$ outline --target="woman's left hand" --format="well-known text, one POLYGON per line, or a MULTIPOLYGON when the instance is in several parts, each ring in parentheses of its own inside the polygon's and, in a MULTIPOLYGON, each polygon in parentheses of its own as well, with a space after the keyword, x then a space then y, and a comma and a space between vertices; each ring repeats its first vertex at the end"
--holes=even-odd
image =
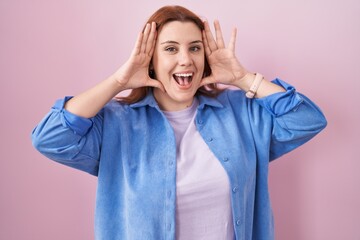
POLYGON ((239 62, 235 55, 236 30, 235 28, 232 32, 231 38, 227 47, 225 46, 219 22, 215 21, 214 23, 216 40, 214 38, 210 30, 208 22, 204 22, 205 28, 203 31, 203 39, 205 51, 206 56, 212 72, 211 75, 202 79, 201 86, 214 83, 220 83, 228 85, 233 85, 239 87, 241 86, 240 80, 245 76, 248 72, 239 62))

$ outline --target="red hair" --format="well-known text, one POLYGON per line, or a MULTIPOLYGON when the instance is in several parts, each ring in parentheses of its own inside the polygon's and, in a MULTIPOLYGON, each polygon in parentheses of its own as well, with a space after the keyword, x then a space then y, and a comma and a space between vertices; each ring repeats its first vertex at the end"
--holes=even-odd
MULTIPOLYGON (((194 13, 187 9, 181 6, 164 6, 156 11, 148 20, 147 23, 155 22, 157 32, 160 32, 165 24, 174 21, 187 22, 191 22, 195 24, 201 31, 204 30, 204 24, 202 20, 194 13)), ((134 103, 139 101, 145 97, 152 87, 140 87, 142 88, 133 89, 129 95, 125 97, 120 97, 119 99, 127 103, 134 103)), ((222 90, 218 88, 216 84, 208 84, 210 85, 200 87, 195 94, 201 94, 212 97, 216 97, 222 90)), ((203 77, 207 77, 211 74, 211 70, 207 60, 204 55, 205 61, 205 65, 204 70, 203 77)), ((149 70, 149 76, 154 79, 154 74, 149 70)))

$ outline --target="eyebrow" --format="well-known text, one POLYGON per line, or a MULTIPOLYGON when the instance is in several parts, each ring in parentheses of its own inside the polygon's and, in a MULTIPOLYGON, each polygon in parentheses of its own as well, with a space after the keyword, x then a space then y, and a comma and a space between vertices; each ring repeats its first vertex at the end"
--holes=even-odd
MULTIPOLYGON (((166 41, 159 44, 178 44, 179 46, 179 43, 175 41, 167 40, 169 41, 166 41)), ((190 42, 190 44, 199 43, 204 43, 200 40, 197 40, 190 42)))

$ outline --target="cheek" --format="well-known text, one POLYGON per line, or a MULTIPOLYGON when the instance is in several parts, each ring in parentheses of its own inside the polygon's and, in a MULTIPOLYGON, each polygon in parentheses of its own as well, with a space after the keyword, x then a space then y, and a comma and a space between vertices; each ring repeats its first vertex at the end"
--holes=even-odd
POLYGON ((174 62, 171 58, 157 55, 158 56, 153 56, 153 58, 152 62, 154 70, 157 76, 160 77, 160 76, 165 77, 169 76, 174 67, 174 62))
POLYGON ((196 63, 197 61, 197 68, 200 73, 203 74, 203 73, 205 69, 205 61, 204 57, 200 56, 198 57, 196 63))

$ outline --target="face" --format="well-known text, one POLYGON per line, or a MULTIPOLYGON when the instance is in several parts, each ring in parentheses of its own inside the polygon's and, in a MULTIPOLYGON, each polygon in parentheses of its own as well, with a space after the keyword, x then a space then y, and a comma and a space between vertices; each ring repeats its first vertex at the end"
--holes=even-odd
POLYGON ((154 95, 159 105, 163 110, 170 111, 175 111, 183 109, 191 105, 196 92, 200 85, 204 70, 205 60, 205 56, 201 30, 193 22, 184 22, 174 21, 165 24, 158 34, 155 48, 152 60, 152 64, 156 75, 156 79, 162 83, 166 91, 165 93, 155 87, 154 91, 154 95))

